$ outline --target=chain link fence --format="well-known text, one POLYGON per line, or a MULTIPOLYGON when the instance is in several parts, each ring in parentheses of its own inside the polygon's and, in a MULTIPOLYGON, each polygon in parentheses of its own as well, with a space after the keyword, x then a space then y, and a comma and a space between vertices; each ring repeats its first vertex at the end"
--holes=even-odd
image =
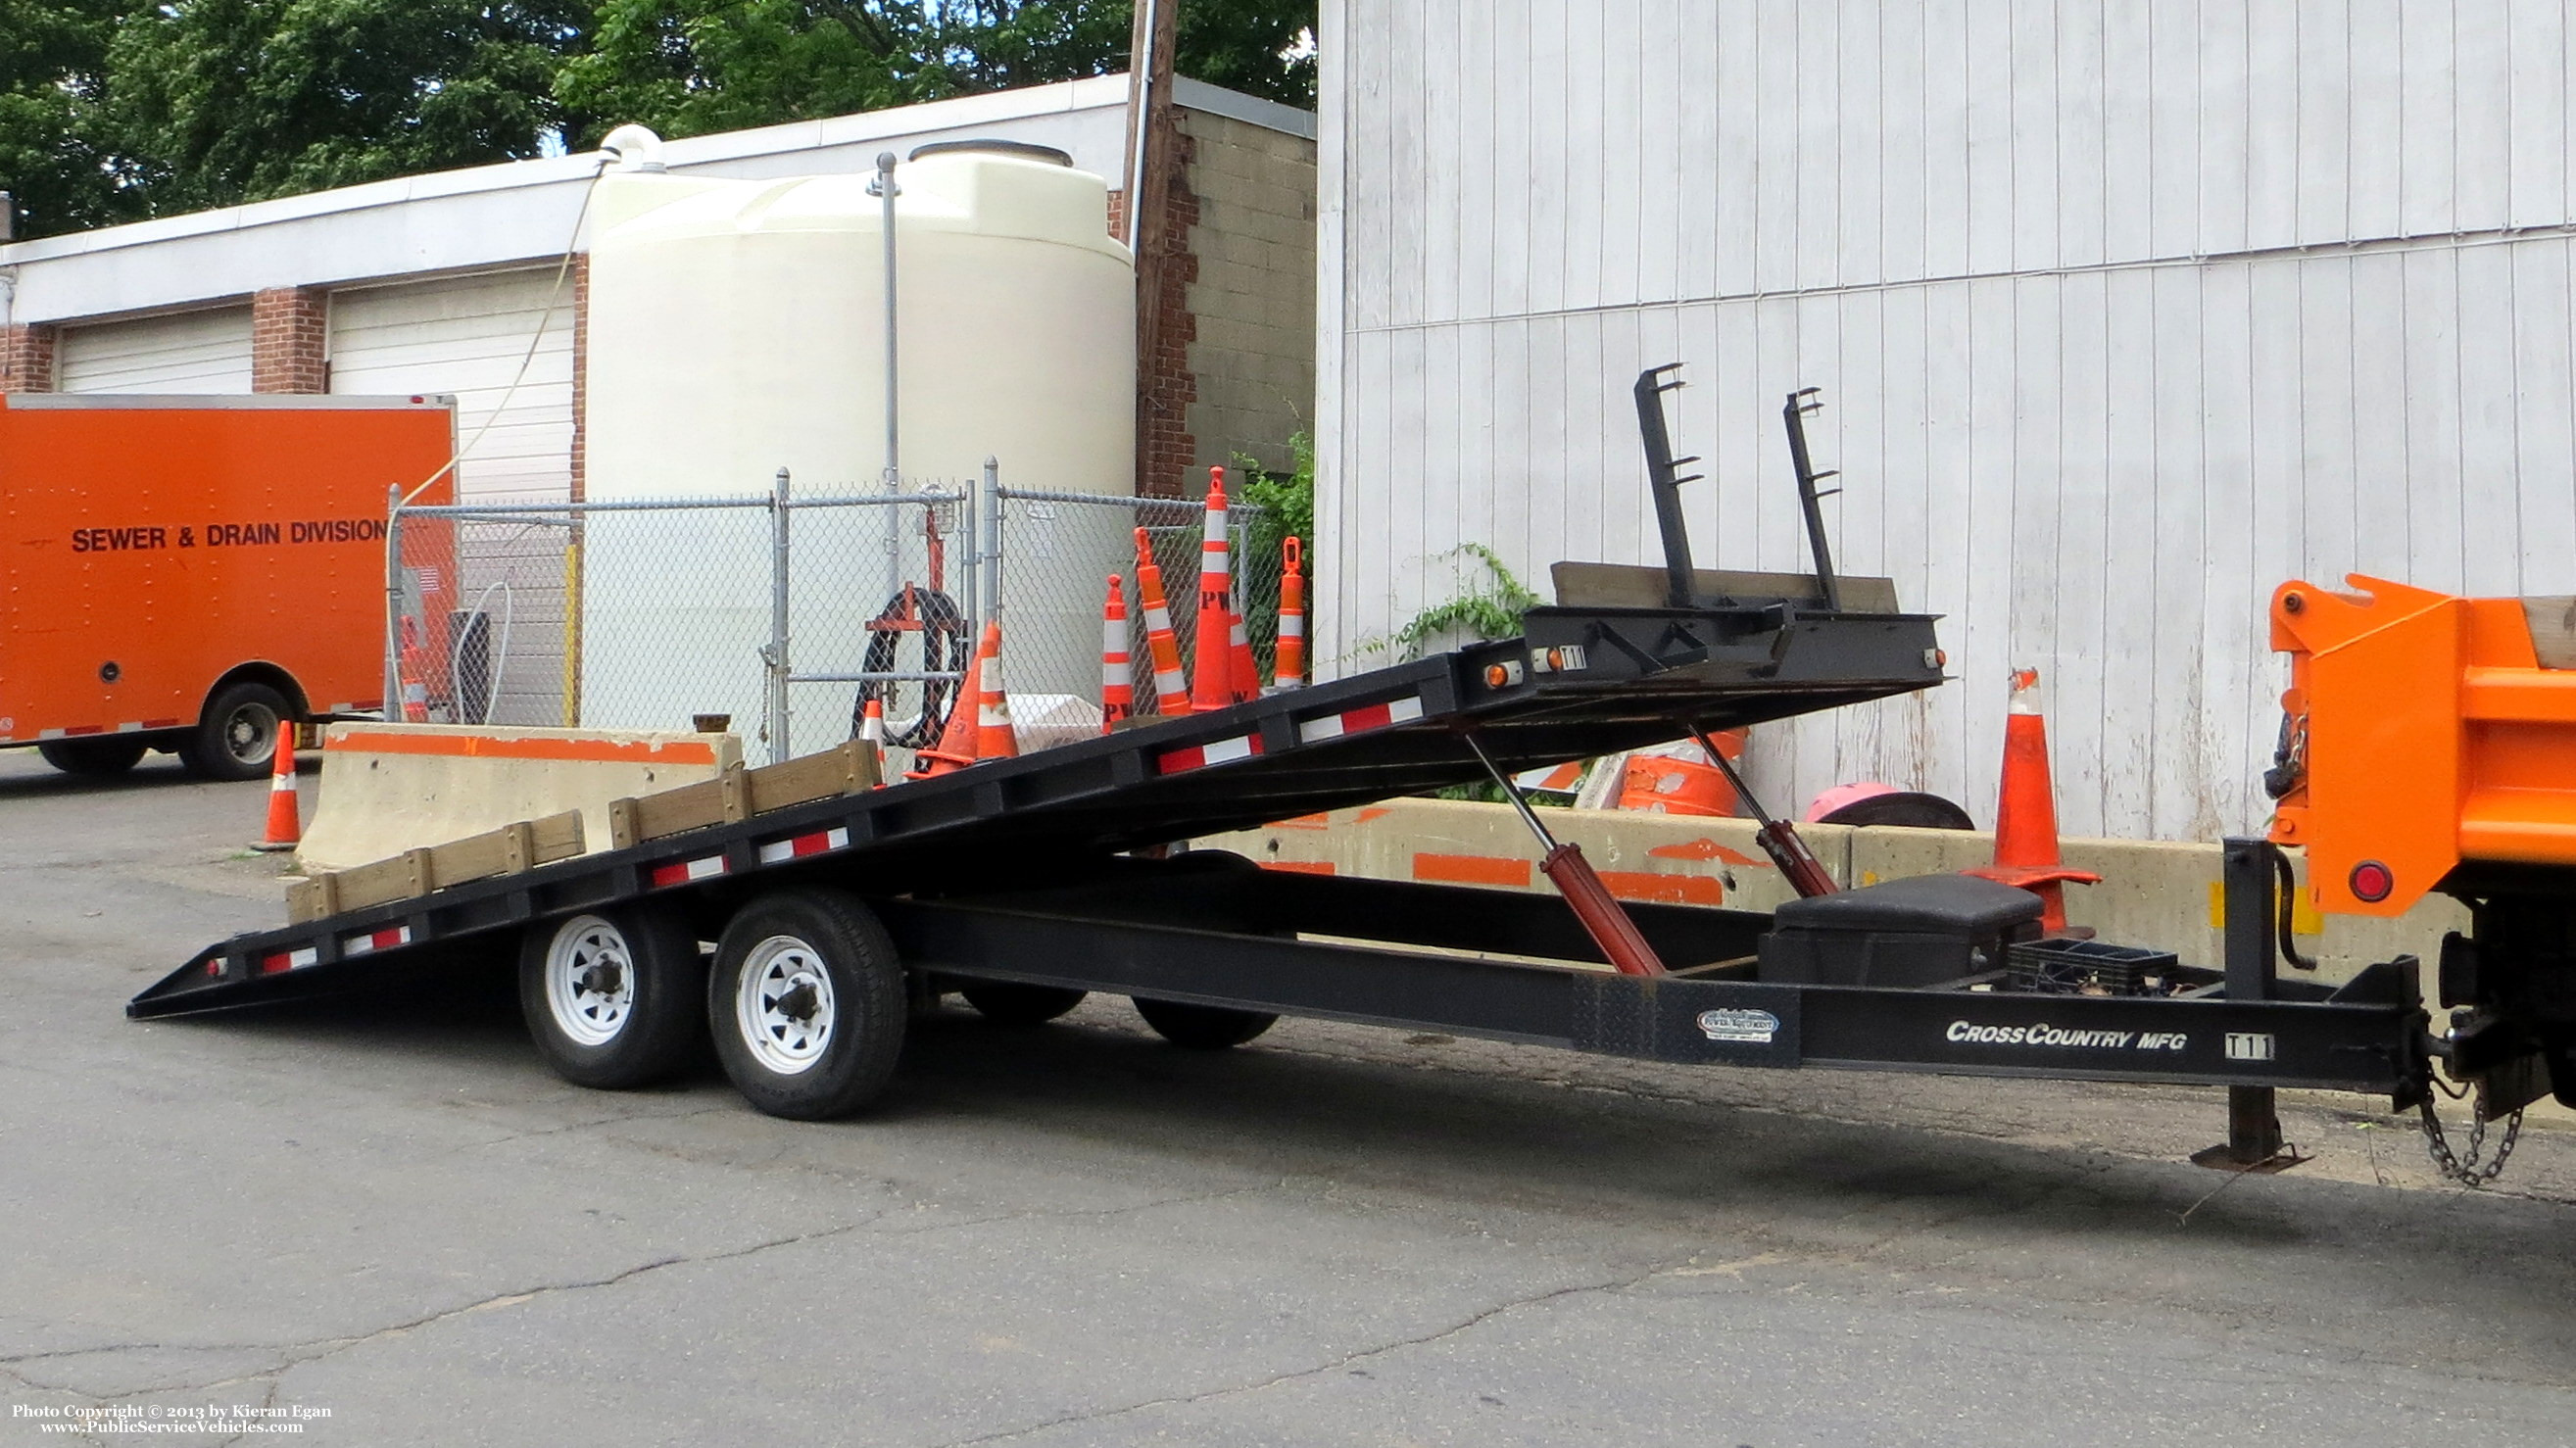
POLYGON ((900 743, 942 719, 971 651, 971 488, 912 479, 898 492, 796 497, 783 473, 770 496, 404 507, 396 512, 389 546, 387 686, 408 716, 438 722, 688 731, 716 715, 775 760, 829 746, 853 732, 864 694, 876 694, 900 743))
MULTIPOLYGON (((799 496, 783 471, 768 496, 401 507, 390 536, 388 695, 428 722, 662 730, 731 727, 771 761, 822 749, 856 734, 867 698, 880 701, 895 765, 934 741, 955 703, 984 619, 1003 620, 1006 683, 1024 738, 1034 745, 1098 732, 1106 579, 1118 574, 1128 608, 1136 712, 1156 710, 1137 564, 1139 535, 1160 569, 1185 668, 1194 658, 1204 508, 1201 502, 1001 488, 992 470, 979 480, 908 480, 898 491, 799 496)), ((1236 599, 1265 687, 1274 677, 1282 551, 1262 510, 1237 504, 1228 511, 1236 599)))
MULTIPOLYGON (((1185 671, 1194 661, 1205 508, 1198 500, 1108 496, 998 488, 995 500, 1000 542, 998 570, 1008 678, 1016 717, 1044 708, 1052 698, 1065 695, 1087 704, 1096 731, 1102 678, 1102 620, 1109 575, 1118 574, 1127 606, 1135 712, 1143 716, 1157 712, 1138 574, 1140 529, 1162 580, 1185 671), (1023 706, 1023 694, 1046 696, 1023 706)), ((1227 511, 1236 611, 1244 616, 1263 685, 1273 683, 1282 556, 1261 509, 1234 502, 1227 511)))

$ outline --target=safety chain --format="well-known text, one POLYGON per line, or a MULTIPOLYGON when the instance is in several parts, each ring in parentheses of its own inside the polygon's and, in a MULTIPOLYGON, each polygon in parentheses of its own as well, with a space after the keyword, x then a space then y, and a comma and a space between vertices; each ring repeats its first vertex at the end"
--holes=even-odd
POLYGON ((2442 1125, 2429 1094, 2418 1106, 2429 1157, 2441 1177, 2469 1188, 2480 1188, 2497 1179, 2516 1145, 2524 1111, 2518 1107, 2506 1119, 2506 1129, 2491 1159, 2481 1160, 2487 1123, 2482 1114, 2474 1118, 2464 1155, 2453 1153, 2442 1125))

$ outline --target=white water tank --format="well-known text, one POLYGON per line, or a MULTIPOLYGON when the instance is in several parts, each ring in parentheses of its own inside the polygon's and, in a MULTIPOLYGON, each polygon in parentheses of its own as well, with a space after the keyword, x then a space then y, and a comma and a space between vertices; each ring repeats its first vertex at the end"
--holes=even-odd
MULTIPOLYGON (((885 434, 881 203, 867 173, 735 182, 619 170, 602 179, 590 252, 586 386, 586 494, 594 500, 765 495, 783 466, 800 497, 881 492, 885 434)), ((1132 258, 1107 232, 1105 181, 1026 147, 939 148, 895 169, 901 471, 908 486, 972 487, 987 456, 998 457, 1005 486, 1128 496, 1133 491, 1134 339, 1132 258)), ((586 530, 580 594, 581 723, 601 727, 684 727, 691 713, 728 712, 747 733, 762 716, 762 660, 771 608, 767 515, 745 511, 593 516, 586 530)), ((862 624, 884 604, 894 570, 925 583, 918 508, 907 509, 899 570, 886 557, 884 509, 796 513, 792 658, 798 673, 858 670, 867 638, 862 624)), ((1057 655, 1097 661, 1098 601, 1013 589, 1006 656, 1026 658, 1017 678, 1057 655)), ((808 685, 794 694, 795 752, 824 748, 846 734, 851 687, 808 685)), ((1119 510, 1079 508, 1077 553, 1118 558, 1129 522, 1119 510)), ((951 540, 946 585, 962 601, 964 539, 951 540)))

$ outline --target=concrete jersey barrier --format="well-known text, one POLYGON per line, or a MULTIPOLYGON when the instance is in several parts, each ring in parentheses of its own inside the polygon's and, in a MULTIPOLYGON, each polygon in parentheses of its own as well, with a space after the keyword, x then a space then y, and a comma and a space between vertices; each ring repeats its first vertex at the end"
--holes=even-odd
POLYGON ((609 803, 714 778, 742 760, 739 739, 729 734, 359 723, 332 724, 325 734, 318 803, 296 858, 307 872, 344 869, 572 809, 582 814, 585 853, 610 848, 609 803))

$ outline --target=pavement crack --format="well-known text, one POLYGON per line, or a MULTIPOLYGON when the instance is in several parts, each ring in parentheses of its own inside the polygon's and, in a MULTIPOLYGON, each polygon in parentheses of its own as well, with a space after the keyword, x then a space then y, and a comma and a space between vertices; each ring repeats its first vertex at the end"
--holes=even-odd
POLYGON ((1572 1284, 1526 1294, 1478 1310, 1457 1321, 1431 1331, 1348 1352, 1321 1363, 1267 1376, 1253 1381, 1187 1394, 1173 1394, 1122 1405, 1065 1415, 1029 1425, 950 1441, 936 1448, 977 1448, 981 1445, 1005 1442, 1070 1425, 1100 1422, 1162 1407, 1186 1407, 1248 1394, 1340 1371, 1388 1354, 1431 1345, 1468 1332, 1505 1313, 1581 1295, 1620 1292, 1675 1269, 1666 1264, 1606 1281, 1572 1284))

